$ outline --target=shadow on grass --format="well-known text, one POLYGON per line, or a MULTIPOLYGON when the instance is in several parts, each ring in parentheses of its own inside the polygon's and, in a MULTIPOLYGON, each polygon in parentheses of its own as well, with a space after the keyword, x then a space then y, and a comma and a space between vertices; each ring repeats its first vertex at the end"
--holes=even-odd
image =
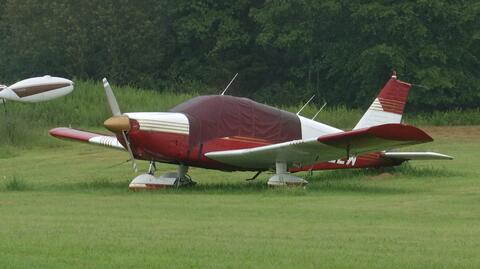
POLYGON ((154 190, 130 191, 128 188, 129 181, 116 181, 99 179, 87 182, 61 185, 57 185, 42 189, 45 191, 66 191, 92 193, 98 192, 105 193, 117 193, 121 194, 130 193, 136 195, 148 194, 160 195, 164 194, 169 195, 173 194, 178 195, 189 195, 193 194, 208 195, 229 195, 258 194, 270 196, 302 196, 314 194, 344 192, 374 194, 400 194, 410 192, 409 190, 394 187, 378 186, 373 186, 369 185, 364 181, 358 179, 341 181, 339 180, 325 180, 311 183, 306 187, 271 187, 267 186, 266 181, 244 182, 200 183, 194 186, 177 188, 171 188, 154 190))
POLYGON ((385 179, 394 179, 399 177, 406 178, 427 178, 446 177, 461 176, 464 174, 460 172, 455 172, 441 168, 431 167, 421 167, 413 166, 408 163, 394 167, 372 168, 362 169, 336 170, 323 171, 309 178, 310 181, 335 180, 345 180, 358 178, 369 179, 376 179, 380 180, 385 179))
POLYGON ((347 180, 343 181, 335 180, 325 180, 313 183, 311 189, 314 189, 319 192, 333 193, 338 192, 346 192, 364 194, 402 194, 418 192, 419 191, 410 188, 394 186, 388 186, 372 185, 367 182, 363 180, 357 179, 352 180, 347 180))
POLYGON ((410 190, 396 187, 380 186, 376 186, 368 185, 360 180, 336 181, 338 180, 327 180, 319 182, 311 182, 305 187, 268 187, 266 182, 258 182, 255 184, 240 184, 236 183, 228 184, 205 184, 186 191, 188 193, 226 194, 261 193, 268 195, 284 195, 301 196, 310 194, 333 193, 346 192, 370 194, 399 194, 413 192, 410 190))
POLYGON ((429 167, 414 167, 407 164, 399 167, 376 169, 343 170, 331 171, 324 171, 317 173, 312 176, 300 175, 305 177, 310 183, 306 188, 298 187, 268 187, 265 180, 259 180, 248 182, 235 180, 230 182, 227 180, 216 183, 202 183, 201 178, 197 185, 191 187, 171 188, 152 191, 139 191, 137 192, 129 191, 128 187, 130 180, 125 180, 119 181, 115 179, 95 178, 85 182, 51 186, 48 190, 45 186, 44 190, 91 192, 139 193, 172 194, 253 194, 295 196, 299 196, 320 193, 329 193, 344 192, 364 194, 402 194, 422 191, 405 185, 398 186, 399 181, 393 182, 392 179, 399 179, 411 178, 415 179, 439 177, 457 176, 461 174, 442 169, 429 167))

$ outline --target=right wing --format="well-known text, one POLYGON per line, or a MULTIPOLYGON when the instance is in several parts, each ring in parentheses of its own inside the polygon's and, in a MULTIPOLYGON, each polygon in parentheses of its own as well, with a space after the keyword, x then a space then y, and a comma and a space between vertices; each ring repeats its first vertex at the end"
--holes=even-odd
POLYGON ((431 137, 420 129, 412 126, 400 124, 387 124, 367 128, 345 132, 336 133, 306 140, 297 140, 259 147, 244 149, 209 152, 204 156, 219 162, 239 167, 248 168, 261 168, 268 167, 278 162, 283 162, 303 166, 315 163, 343 158, 349 155, 358 155, 364 153, 382 151, 405 146, 434 141, 431 137))
POLYGON ((84 131, 77 129, 62 127, 50 129, 49 134, 58 138, 72 140, 103 146, 120 150, 125 150, 125 149, 115 136, 111 136, 90 132, 84 131))

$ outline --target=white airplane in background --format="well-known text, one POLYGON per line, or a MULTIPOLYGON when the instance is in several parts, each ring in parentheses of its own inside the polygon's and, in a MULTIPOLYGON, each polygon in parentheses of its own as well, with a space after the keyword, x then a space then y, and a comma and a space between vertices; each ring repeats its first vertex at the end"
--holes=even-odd
POLYGON ((228 171, 258 171, 253 180, 261 171, 272 170, 276 173, 267 181, 270 186, 305 185, 307 181, 290 173, 301 171, 389 166, 393 166, 409 160, 426 159, 451 159, 450 156, 432 152, 393 152, 389 150, 401 147, 434 141, 431 137, 423 131, 413 126, 401 124, 402 116, 411 84, 398 80, 395 73, 384 87, 353 130, 346 131, 285 111, 255 102, 249 99, 224 95, 199 96, 178 105, 168 112, 144 112, 122 113, 107 79, 103 80, 107 98, 113 116, 104 122, 104 126, 115 135, 105 135, 68 128, 57 128, 50 130, 50 134, 55 137, 85 142, 127 151, 136 171, 135 159, 150 161, 150 167, 147 174, 139 175, 128 186, 133 189, 151 189, 194 184, 187 174, 189 166, 228 171), (156 162, 178 164, 177 173, 167 173, 159 177, 154 176, 156 162))
POLYGON ((0 85, 0 98, 5 104, 5 100, 23 102, 28 103, 32 103, 46 101, 67 95, 74 90, 74 83, 68 79, 57 77, 53 77, 46 75, 48 76, 29 78, 18 82, 10 86, 0 85))

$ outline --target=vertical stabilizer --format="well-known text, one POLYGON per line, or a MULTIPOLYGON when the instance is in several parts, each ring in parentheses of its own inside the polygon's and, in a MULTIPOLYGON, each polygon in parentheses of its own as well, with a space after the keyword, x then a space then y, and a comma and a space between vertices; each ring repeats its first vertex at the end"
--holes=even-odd
POLYGON ((402 116, 408 96, 409 91, 412 85, 408 83, 398 80, 395 71, 392 76, 380 92, 369 108, 354 128, 353 130, 371 127, 384 124, 395 123, 401 123, 402 116))

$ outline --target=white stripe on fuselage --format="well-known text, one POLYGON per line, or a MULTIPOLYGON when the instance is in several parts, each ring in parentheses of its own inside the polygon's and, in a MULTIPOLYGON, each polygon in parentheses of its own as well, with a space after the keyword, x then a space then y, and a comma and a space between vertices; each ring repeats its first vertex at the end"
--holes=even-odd
POLYGON ((140 112, 136 113, 125 113, 129 118, 138 121, 140 126, 140 130, 161 132, 181 134, 189 135, 189 123, 188 119, 185 115, 180 113, 160 112, 140 112))

